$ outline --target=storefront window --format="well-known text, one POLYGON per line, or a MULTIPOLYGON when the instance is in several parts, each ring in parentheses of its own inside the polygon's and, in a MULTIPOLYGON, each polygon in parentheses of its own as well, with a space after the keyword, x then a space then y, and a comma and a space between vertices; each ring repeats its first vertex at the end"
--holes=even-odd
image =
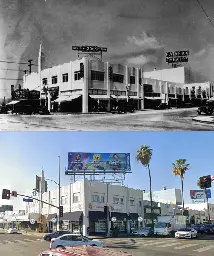
POLYGON ((123 232, 126 231, 126 222, 122 221, 118 221, 113 223, 113 228, 117 227, 118 229, 119 227, 119 231, 123 232))
POLYGON ((105 233, 106 231, 106 225, 105 221, 97 221, 99 222, 95 222, 95 232, 100 233, 105 233))

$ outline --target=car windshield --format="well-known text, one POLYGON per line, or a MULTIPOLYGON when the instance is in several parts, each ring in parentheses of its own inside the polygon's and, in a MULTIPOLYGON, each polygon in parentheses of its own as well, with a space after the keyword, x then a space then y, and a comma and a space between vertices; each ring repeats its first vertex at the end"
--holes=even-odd
POLYGON ((155 224, 155 228, 166 228, 167 227, 167 223, 163 222, 159 222, 155 224))

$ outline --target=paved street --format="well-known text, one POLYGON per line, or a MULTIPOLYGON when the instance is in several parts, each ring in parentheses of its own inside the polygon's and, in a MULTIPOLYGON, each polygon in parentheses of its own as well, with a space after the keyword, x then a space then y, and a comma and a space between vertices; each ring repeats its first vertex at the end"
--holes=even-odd
POLYGON ((30 116, 24 115, 14 115, 10 114, 6 115, 0 115, 0 131, 25 131, 29 130, 34 131, 54 131, 58 130, 79 131, 131 131, 154 131, 173 130, 171 131, 182 130, 198 131, 207 130, 214 130, 214 124, 205 124, 196 122, 191 119, 197 115, 196 108, 193 109, 181 109, 159 110, 153 110, 141 111, 134 113, 120 114, 66 114, 59 114, 47 116, 35 115, 30 116))
MULTIPOLYGON (((205 252, 207 256, 210 256, 214 254, 214 237, 210 237, 212 238, 206 240, 202 239, 184 240, 179 240, 172 238, 112 238, 104 239, 106 246, 114 250, 118 250, 126 252, 132 253, 137 256, 164 256, 173 254, 182 256, 183 255, 203 255, 205 252)), ((49 242, 44 241, 38 237, 21 235, 13 234, 15 235, 7 234, 0 234, 0 256, 37 256, 41 251, 49 248, 49 242)))

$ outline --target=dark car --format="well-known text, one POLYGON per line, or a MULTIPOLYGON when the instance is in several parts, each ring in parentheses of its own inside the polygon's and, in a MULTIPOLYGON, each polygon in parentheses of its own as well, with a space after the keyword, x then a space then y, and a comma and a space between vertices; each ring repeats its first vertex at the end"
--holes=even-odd
POLYGON ((161 103, 155 108, 160 110, 169 109, 169 107, 167 103, 161 103))
POLYGON ((133 113, 135 110, 134 106, 131 104, 122 103, 117 105, 116 105, 112 107, 111 112, 112 113, 117 113, 119 114, 126 113, 128 112, 133 113))
POLYGON ((31 115, 33 113, 33 109, 31 105, 16 105, 12 111, 12 114, 24 114, 31 115))
POLYGON ((56 238, 65 234, 71 234, 71 232, 69 231, 57 231, 53 233, 45 234, 43 237, 43 239, 47 241, 51 241, 52 238, 56 238))
POLYGON ((214 110, 212 105, 208 103, 204 103, 206 104, 201 105, 198 109, 197 111, 200 116, 202 114, 200 113, 205 113, 207 115, 212 115, 213 114, 213 110, 214 110))

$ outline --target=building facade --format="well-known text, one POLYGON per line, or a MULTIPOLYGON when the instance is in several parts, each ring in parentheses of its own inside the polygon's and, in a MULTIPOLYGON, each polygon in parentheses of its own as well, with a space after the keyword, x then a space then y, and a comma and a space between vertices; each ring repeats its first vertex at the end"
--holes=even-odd
MULTIPOLYGON (((83 58, 46 69, 41 72, 41 94, 43 98, 50 98, 53 107, 57 104, 60 111, 82 112, 86 113, 93 110, 95 106, 99 105, 106 111, 110 111, 112 105, 116 101, 129 101, 138 109, 150 108, 153 104, 165 103, 176 106, 183 102, 189 102, 194 98, 203 99, 207 99, 213 96, 214 88, 213 84, 209 82, 205 83, 189 84, 186 73, 185 68, 178 68, 149 72, 144 72, 142 68, 138 68, 130 67, 119 64, 110 64, 110 63, 83 57, 83 58), (83 78, 81 73, 84 73, 83 78)), ((23 77, 23 88, 31 90, 40 90, 40 79, 38 73, 32 73, 23 77)))

